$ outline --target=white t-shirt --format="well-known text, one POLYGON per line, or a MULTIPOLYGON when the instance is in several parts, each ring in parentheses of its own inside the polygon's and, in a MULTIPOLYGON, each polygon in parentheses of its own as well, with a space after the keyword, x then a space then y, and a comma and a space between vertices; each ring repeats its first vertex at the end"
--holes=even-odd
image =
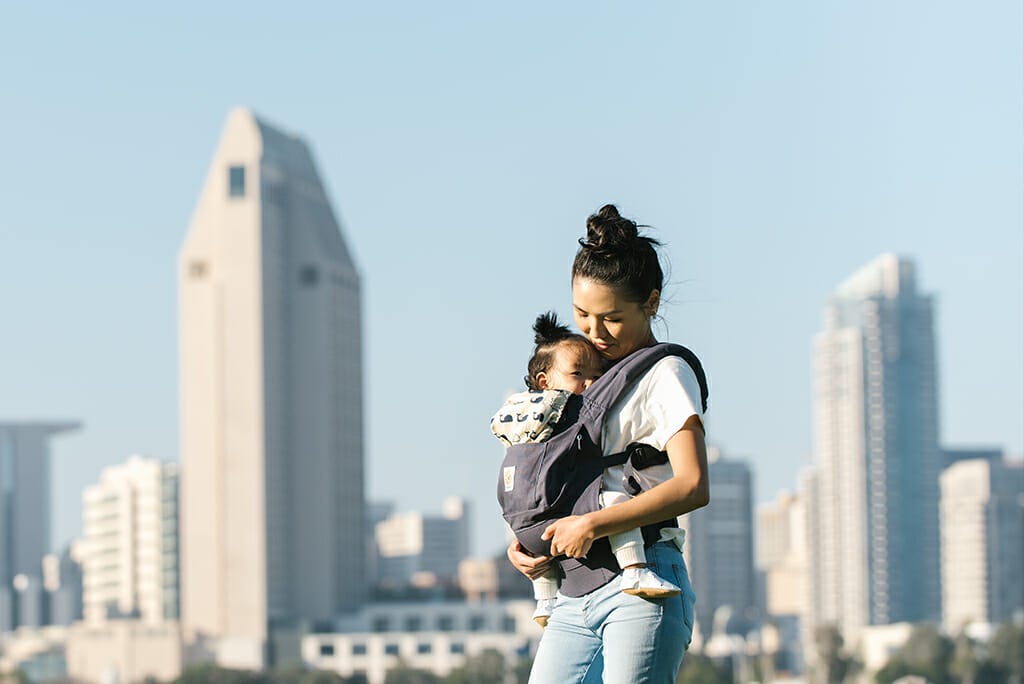
MULTIPOLYGON (((621 453, 630 443, 641 442, 663 451, 668 440, 679 431, 690 417, 696 415, 703 422, 700 387, 695 373, 688 363, 680 357, 670 356, 655 363, 606 414, 603 436, 605 454, 621 453)), ((638 478, 645 489, 670 479, 674 473, 669 463, 638 471, 638 478)), ((602 491, 625 492, 623 477, 623 466, 614 466, 604 470, 602 491)))

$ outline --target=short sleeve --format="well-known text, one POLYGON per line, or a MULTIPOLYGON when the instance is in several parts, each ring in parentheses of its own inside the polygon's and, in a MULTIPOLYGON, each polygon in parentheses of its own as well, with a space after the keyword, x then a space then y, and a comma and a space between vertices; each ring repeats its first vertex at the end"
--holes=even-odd
POLYGON ((683 426, 691 417, 696 415, 703 425, 704 419, 701 400, 700 386, 694 371, 684 359, 673 356, 660 360, 650 371, 650 382, 647 389, 645 407, 648 419, 652 424, 651 440, 656 448, 663 450, 666 444, 683 426))

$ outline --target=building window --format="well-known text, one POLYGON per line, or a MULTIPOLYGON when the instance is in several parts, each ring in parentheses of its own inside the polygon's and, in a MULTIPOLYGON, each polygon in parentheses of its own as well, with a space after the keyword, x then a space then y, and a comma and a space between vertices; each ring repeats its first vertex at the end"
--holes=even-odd
POLYGON ((352 646, 352 655, 366 655, 367 651, 367 647, 365 643, 354 643, 352 646))
POLYGON ((321 656, 333 656, 335 652, 334 644, 329 642, 321 642, 319 648, 319 652, 321 656))
POLYGON ((387 643, 385 646, 385 655, 395 656, 399 655, 399 645, 396 643, 387 643))
POLYGON ((465 645, 461 642, 452 642, 450 645, 450 653, 455 654, 465 654, 465 645))
POLYGON ((405 631, 412 632, 416 632, 422 630, 422 620, 420 616, 408 616, 405 621, 405 631))
POLYGON ((516 621, 514 617, 509 615, 504 615, 502 622, 502 628, 504 632, 513 633, 516 631, 516 621))
POLYGON ((482 615, 475 614, 470 617, 469 623, 469 627, 470 631, 478 631, 482 630, 485 624, 485 617, 482 615))
POLYGON ((443 615, 438 618, 438 629, 441 631, 452 631, 454 628, 454 618, 450 615, 443 615))
POLYGON ((432 645, 429 643, 419 643, 417 646, 417 654, 430 654, 432 651, 432 645))
POLYGON ((304 265, 300 271, 300 283, 304 286, 315 286, 318 281, 318 268, 314 265, 304 265))
POLYGON ((384 616, 379 616, 381 617, 376 617, 373 621, 373 631, 379 633, 385 632, 389 631, 389 623, 388 618, 384 616))
POLYGON ((231 166, 229 169, 229 197, 245 197, 245 166, 231 166))

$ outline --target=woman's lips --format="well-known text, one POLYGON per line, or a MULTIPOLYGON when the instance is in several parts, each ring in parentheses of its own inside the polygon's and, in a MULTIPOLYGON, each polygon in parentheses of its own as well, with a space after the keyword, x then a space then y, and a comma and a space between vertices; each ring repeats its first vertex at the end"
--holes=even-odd
POLYGON ((594 341, 593 343, 595 347, 598 351, 604 351, 610 348, 610 344, 599 341, 594 341))

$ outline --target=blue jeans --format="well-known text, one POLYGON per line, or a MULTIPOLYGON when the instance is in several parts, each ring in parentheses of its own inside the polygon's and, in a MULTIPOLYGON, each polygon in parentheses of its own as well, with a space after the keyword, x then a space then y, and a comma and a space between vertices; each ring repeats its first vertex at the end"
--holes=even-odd
POLYGON ((692 635, 695 598, 682 555, 672 542, 660 542, 646 549, 648 566, 663 578, 676 584, 683 590, 681 595, 665 599, 647 599, 623 593, 617 579, 583 597, 573 598, 558 595, 556 605, 541 639, 530 676, 530 684, 627 684, 673 684, 692 635))

